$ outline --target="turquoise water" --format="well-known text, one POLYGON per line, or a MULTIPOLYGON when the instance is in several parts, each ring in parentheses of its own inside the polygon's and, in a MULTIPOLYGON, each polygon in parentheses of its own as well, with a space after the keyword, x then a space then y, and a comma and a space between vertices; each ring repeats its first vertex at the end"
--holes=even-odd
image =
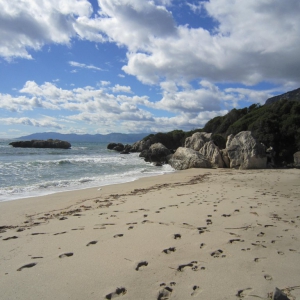
POLYGON ((122 155, 117 152, 106 149, 107 143, 72 143, 72 148, 67 150, 61 149, 14 148, 9 145, 9 140, 0 140, 0 201, 5 201, 34 196, 44 195, 58 192, 95 187, 100 187, 106 185, 132 181, 142 177, 152 176, 166 173, 174 171, 168 164, 162 167, 156 167, 149 163, 138 157, 139 153, 134 153, 127 155, 122 155))

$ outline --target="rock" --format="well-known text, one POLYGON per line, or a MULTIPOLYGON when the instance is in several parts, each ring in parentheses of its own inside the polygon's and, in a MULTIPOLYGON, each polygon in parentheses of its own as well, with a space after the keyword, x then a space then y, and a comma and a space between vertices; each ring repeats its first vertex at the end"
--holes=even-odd
POLYGON ((141 151, 149 149, 151 145, 151 141, 149 139, 145 141, 143 140, 139 141, 135 143, 131 146, 131 152, 143 152, 141 151))
POLYGON ((262 169, 266 168, 267 161, 267 157, 265 152, 265 148, 262 144, 257 142, 253 137, 250 131, 243 131, 235 135, 231 140, 229 144, 227 140, 227 144, 230 146, 227 148, 228 154, 230 161, 230 168, 249 169, 262 169))
POLYGON ((200 132, 196 132, 190 137, 186 138, 185 142, 185 146, 186 148, 190 148, 194 150, 198 151, 203 147, 206 142, 210 141, 211 135, 211 133, 200 132))
POLYGON ((226 148, 229 148, 230 144, 234 137, 234 136, 235 135, 231 134, 227 137, 226 148))
POLYGON ((205 143, 203 147, 199 150, 199 153, 202 154, 211 162, 212 166, 220 168, 225 168, 226 166, 225 162, 223 160, 221 153, 219 149, 214 143, 213 141, 208 141, 210 142, 205 143))
POLYGON ((275 288, 275 292, 274 290, 272 300, 290 300, 282 291, 277 288, 275 288))
POLYGON ((117 143, 110 143, 107 145, 107 149, 112 150, 113 150, 113 148, 117 146, 117 143))
POLYGON ((272 168, 275 167, 275 157, 276 153, 273 148, 274 147, 268 147, 270 148, 266 149, 267 163, 268 167, 272 168))
POLYGON ((163 163, 167 161, 167 156, 171 153, 169 149, 166 148, 163 144, 159 143, 154 143, 156 144, 151 145, 149 149, 148 150, 144 150, 140 153, 140 157, 144 157, 146 162, 147 161, 150 162, 163 163))
POLYGON ((118 143, 115 147, 114 146, 112 150, 119 152, 123 151, 125 147, 124 146, 122 143, 118 143))
POLYGON ((124 150, 119 153, 121 154, 129 154, 131 150, 131 145, 126 144, 124 147, 124 150))
POLYGON ((174 169, 178 170, 182 170, 192 168, 211 168, 211 164, 209 160, 203 155, 196 151, 192 149, 188 148, 179 147, 173 155, 171 159, 170 158, 169 163, 174 169))
POLYGON ((299 151, 295 153, 294 152, 293 158, 294 156, 294 167, 296 168, 300 168, 300 151, 299 151))
POLYGON ((30 148, 50 148, 67 149, 71 148, 71 144, 69 142, 65 141, 57 140, 58 139, 52 140, 54 139, 49 139, 47 140, 38 140, 24 141, 20 141, 12 142, 8 145, 12 145, 13 147, 30 148))
POLYGON ((220 150, 220 151, 222 158, 223 161, 225 165, 225 168, 230 168, 230 160, 229 158, 227 149, 224 149, 220 150))

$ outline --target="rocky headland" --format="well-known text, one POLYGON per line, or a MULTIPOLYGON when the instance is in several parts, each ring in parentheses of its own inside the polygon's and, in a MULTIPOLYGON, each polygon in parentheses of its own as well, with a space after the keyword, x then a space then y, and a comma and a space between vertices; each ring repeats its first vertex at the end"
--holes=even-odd
POLYGON ((12 142, 8 145, 14 146, 12 147, 31 148, 50 148, 65 149, 69 149, 71 148, 71 144, 69 142, 55 139, 56 140, 50 139, 46 140, 38 140, 22 141, 18 141, 12 142))
POLYGON ((247 108, 239 109, 234 109, 225 115, 216 117, 207 122, 204 128, 188 132, 177 130, 171 132, 152 134, 131 145, 125 145, 112 143, 106 148, 126 154, 133 152, 139 152, 142 158, 159 166, 167 163, 177 170, 193 168, 223 168, 246 169, 259 169, 283 167, 300 167, 300 112, 299 89, 271 98, 266 101, 265 105, 253 104, 247 108))

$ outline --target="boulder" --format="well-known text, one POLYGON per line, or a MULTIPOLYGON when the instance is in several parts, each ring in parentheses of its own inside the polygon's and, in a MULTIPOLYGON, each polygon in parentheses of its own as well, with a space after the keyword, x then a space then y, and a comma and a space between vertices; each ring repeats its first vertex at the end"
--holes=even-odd
POLYGON ((230 168, 230 160, 229 158, 227 149, 223 149, 219 151, 221 152, 220 153, 222 157, 222 159, 225 165, 225 168, 230 168))
POLYGON ((71 144, 69 142, 55 139, 56 140, 50 139, 46 140, 38 140, 24 141, 20 141, 12 142, 8 145, 10 145, 14 147, 29 148, 52 148, 63 149, 67 149, 71 148, 71 144))
POLYGON ((149 149, 151 145, 151 141, 149 139, 147 140, 142 140, 135 143, 131 146, 131 152, 142 152, 143 150, 147 150, 149 149))
POLYGON ((179 147, 173 155, 171 159, 170 158, 169 163, 174 169, 178 170, 182 170, 192 168, 211 168, 212 166, 209 160, 203 155, 196 151, 192 149, 188 148, 179 147))
POLYGON ((129 154, 131 151, 131 145, 126 144, 124 147, 123 151, 120 152, 120 154, 129 154))
POLYGON ((107 145, 107 149, 112 150, 113 150, 113 148, 117 146, 117 143, 110 143, 107 145))
POLYGON ((140 153, 140 157, 144 157, 146 162, 147 161, 150 162, 163 163, 167 161, 167 156, 171 154, 170 150, 166 148, 163 144, 159 143, 154 143, 156 144, 151 145, 149 149, 144 150, 140 153))
POLYGON ((212 166, 219 168, 225 168, 226 166, 225 162, 223 160, 220 149, 215 145, 213 141, 208 141, 210 142, 205 143, 203 147, 199 150, 199 153, 203 155, 211 162, 212 166))
POLYGON ((190 137, 186 138, 185 142, 185 146, 186 148, 190 148, 194 150, 198 151, 203 147, 205 143, 210 141, 211 135, 211 133, 200 132, 196 132, 190 137))
POLYGON ((296 168, 300 168, 300 151, 296 152, 293 156, 294 156, 294 167, 296 168))
POLYGON ((262 169, 266 168, 267 162, 267 158, 265 148, 262 144, 257 142, 252 135, 250 131, 242 131, 236 135, 232 138, 230 138, 230 143, 226 143, 230 146, 227 148, 228 154, 230 161, 230 168, 249 169, 262 169))
POLYGON ((122 143, 118 143, 115 147, 114 146, 112 150, 119 152, 123 151, 125 147, 124 146, 122 143))
POLYGON ((229 148, 230 144, 234 137, 234 136, 235 135, 231 134, 227 137, 226 148, 229 148))

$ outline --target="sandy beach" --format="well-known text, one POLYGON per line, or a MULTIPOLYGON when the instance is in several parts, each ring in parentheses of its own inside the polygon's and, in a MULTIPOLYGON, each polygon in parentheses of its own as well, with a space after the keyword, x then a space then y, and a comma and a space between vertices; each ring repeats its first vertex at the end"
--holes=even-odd
POLYGON ((208 299, 212 300, 233 299, 271 299, 275 287, 284 291, 290 299, 300 299, 300 169, 271 170, 191 169, 165 175, 141 179, 129 183, 18 200, 0 203, 0 299, 181 299, 208 299))

